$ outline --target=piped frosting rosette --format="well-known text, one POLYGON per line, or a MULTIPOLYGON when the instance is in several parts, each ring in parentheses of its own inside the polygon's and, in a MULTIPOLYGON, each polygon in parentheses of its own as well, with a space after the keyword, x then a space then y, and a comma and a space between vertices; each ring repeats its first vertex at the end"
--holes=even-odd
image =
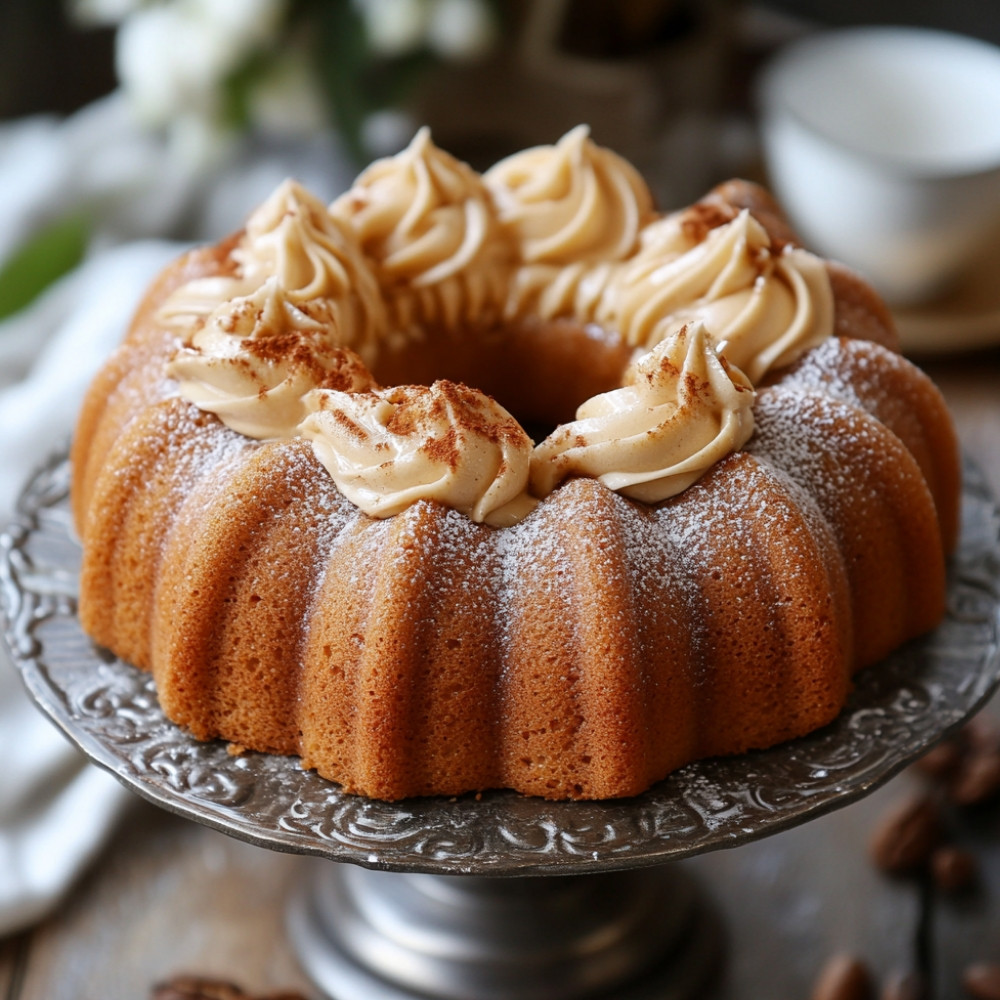
POLYGON ((191 280, 173 293, 159 310, 162 322, 194 333, 168 364, 167 374, 178 380, 181 394, 205 411, 216 413, 230 428, 256 439, 293 437, 306 413, 303 397, 319 384, 361 389, 375 384, 354 346, 372 358, 385 323, 381 295, 351 231, 329 216, 323 203, 293 181, 285 181, 249 219, 244 234, 232 252, 232 273, 191 280))
POLYGON ((517 249, 521 265, 513 276, 507 306, 508 319, 531 315, 546 319, 570 315, 586 321, 592 320, 617 263, 635 252, 642 227, 652 218, 652 197, 643 179, 628 161, 590 141, 588 126, 578 126, 553 146, 541 146, 519 152, 493 166, 483 178, 496 203, 501 225, 517 249))
POLYGON ((389 517, 420 500, 438 500, 477 521, 506 526, 522 519, 538 503, 525 493, 533 443, 515 419, 485 393, 443 379, 430 386, 405 386, 362 392, 312 391, 306 401, 311 412, 300 427, 301 434, 312 441, 315 453, 343 493, 362 510, 374 517, 389 517))
POLYGON ((389 304, 395 332, 418 338, 426 324, 439 324, 452 331, 465 327, 484 328, 500 321, 513 255, 499 228, 493 204, 479 174, 433 144, 425 126, 401 154, 376 161, 361 174, 350 190, 333 203, 330 213, 354 229, 364 253, 373 264, 389 304))
POLYGON ((289 316, 295 322, 306 316, 306 325, 319 322, 326 330, 330 343, 351 348, 371 363, 386 329, 386 316, 382 293, 363 256, 354 231, 330 215, 324 204, 294 181, 287 180, 250 216, 243 235, 232 252, 232 273, 195 279, 178 288, 161 307, 160 317, 166 324, 195 331, 192 340, 197 347, 198 327, 205 326, 243 336, 240 316, 246 309, 247 300, 255 298, 268 282, 295 313, 289 316))
POLYGON ((694 323, 676 330, 632 366, 628 385, 590 398, 578 408, 575 421, 563 425, 533 450, 530 484, 534 495, 545 496, 570 475, 594 477, 613 490, 638 500, 653 504, 682 492, 722 458, 741 447, 752 436, 754 391, 747 377, 718 355, 702 324, 694 323))
POLYGON ((824 262, 812 254, 790 245, 775 249, 764 227, 745 210, 705 232, 691 225, 685 212, 661 218, 644 229, 638 252, 622 266, 602 299, 597 321, 619 331, 628 342, 648 349, 687 323, 702 321, 718 349, 756 385, 770 369, 787 365, 833 333, 833 297, 824 262))
POLYGON ((273 276, 252 294, 236 299, 229 310, 214 312, 193 339, 192 346, 180 350, 168 365, 168 374, 179 381, 179 393, 204 411, 215 413, 233 430, 258 440, 293 437, 306 414, 305 395, 318 386, 332 386, 349 392, 374 387, 375 381, 357 353, 331 344, 321 310, 308 314, 291 302, 273 276))

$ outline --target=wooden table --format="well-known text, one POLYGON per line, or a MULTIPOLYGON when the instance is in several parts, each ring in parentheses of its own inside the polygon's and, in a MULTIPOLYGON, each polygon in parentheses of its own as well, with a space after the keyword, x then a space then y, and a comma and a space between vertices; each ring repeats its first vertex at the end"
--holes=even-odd
MULTIPOLYGON (((231 979, 256 992, 294 987, 313 997, 284 937, 283 911, 290 885, 321 862, 268 852, 172 816, 138 801, 89 875, 73 891, 59 912, 31 932, 0 942, 0 1000, 143 1000, 153 983, 185 971, 231 979)), ((1000 804, 979 808, 965 815, 955 837, 981 860, 981 879, 977 890, 951 899, 923 891, 919 882, 888 878, 874 869, 866 853, 871 831, 884 810, 918 780, 908 772, 865 800, 797 829, 748 846, 683 862, 701 882, 723 918, 728 933, 724 967, 708 1000, 791 1000, 808 997, 817 971, 831 954, 850 950, 866 960, 880 981, 925 961, 932 969, 935 1000, 963 996, 958 984, 961 969, 972 960, 1000 961, 1000 804)), ((965 450, 982 466, 1000 496, 1000 349, 969 356, 923 362, 949 400, 965 450)), ((996 700, 987 710, 1000 718, 996 700)))

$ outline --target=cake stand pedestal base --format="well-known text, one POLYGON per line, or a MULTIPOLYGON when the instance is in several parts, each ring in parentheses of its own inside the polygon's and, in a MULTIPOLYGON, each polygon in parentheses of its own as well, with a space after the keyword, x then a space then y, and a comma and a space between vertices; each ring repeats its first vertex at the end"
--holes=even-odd
POLYGON ((289 913, 290 936, 307 974, 325 994, 337 1000, 469 1000, 575 1000, 587 997, 613 997, 619 1000, 685 1000, 699 995, 720 953, 720 928, 689 877, 675 865, 598 874, 510 878, 397 873, 365 869, 353 865, 320 863, 294 896, 289 913))

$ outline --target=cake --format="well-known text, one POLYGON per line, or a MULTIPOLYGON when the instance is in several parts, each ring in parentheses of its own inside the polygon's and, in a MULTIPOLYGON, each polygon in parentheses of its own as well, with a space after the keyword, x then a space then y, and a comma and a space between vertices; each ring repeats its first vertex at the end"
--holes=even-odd
POLYGON ((436 147, 425 130, 398 156, 375 162, 329 207, 289 180, 252 214, 241 233, 181 256, 150 288, 123 343, 95 379, 80 415, 72 449, 74 518, 83 549, 79 618, 93 640, 153 675, 164 713, 199 739, 221 738, 242 749, 292 755, 348 791, 386 800, 504 788, 554 799, 634 796, 688 761, 771 746, 827 725, 843 708, 855 673, 936 624, 944 612, 946 556, 956 541, 960 476, 954 431, 939 392, 897 349, 890 313, 863 278, 802 248, 769 194, 749 182, 730 181, 681 211, 658 213, 638 172, 579 128, 552 146, 521 151, 481 175, 436 147))

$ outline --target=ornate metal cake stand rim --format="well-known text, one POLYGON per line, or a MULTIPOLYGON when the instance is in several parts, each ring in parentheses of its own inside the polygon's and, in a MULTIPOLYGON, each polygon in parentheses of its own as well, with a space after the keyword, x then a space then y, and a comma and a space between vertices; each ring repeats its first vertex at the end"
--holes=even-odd
POLYGON ((980 470, 967 461, 964 474, 962 539, 950 569, 948 612, 934 633, 906 645, 877 667, 862 672, 845 712, 821 731, 772 749, 689 765, 634 799, 593 802, 550 802, 501 791, 388 803, 345 794, 338 786, 300 768, 294 758, 252 753, 232 755, 221 741, 201 743, 167 721, 159 709, 150 676, 95 646, 81 631, 75 612, 75 582, 79 556, 67 509, 69 462, 60 454, 39 471, 22 494, 16 518, 0 538, 0 602, 4 611, 4 636, 27 687, 39 706, 85 754, 143 797, 172 812, 265 848, 355 863, 368 868, 436 874, 541 875, 597 872, 644 866, 746 843, 790 828, 859 799, 881 785, 983 706, 1000 681, 1000 511, 980 470))

